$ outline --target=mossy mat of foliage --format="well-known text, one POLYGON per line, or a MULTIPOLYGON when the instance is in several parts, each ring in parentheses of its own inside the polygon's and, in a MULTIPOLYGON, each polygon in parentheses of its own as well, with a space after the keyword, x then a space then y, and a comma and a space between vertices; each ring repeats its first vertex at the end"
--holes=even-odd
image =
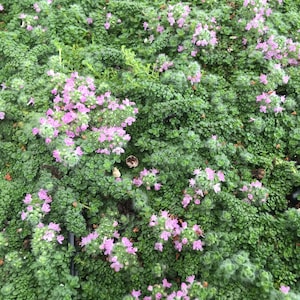
POLYGON ((25 1, 4 0, 0 5, 0 299, 10 300, 143 299, 248 299, 300 299, 300 199, 299 195, 300 129, 299 123, 300 1, 284 0, 193 0, 187 1, 57 0, 25 1))

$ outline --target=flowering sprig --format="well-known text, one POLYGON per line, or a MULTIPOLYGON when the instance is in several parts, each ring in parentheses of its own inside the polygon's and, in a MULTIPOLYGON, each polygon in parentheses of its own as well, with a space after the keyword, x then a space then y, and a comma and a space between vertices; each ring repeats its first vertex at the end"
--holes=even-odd
POLYGON ((203 251, 203 243, 199 237, 203 237, 203 232, 200 227, 196 224, 189 228, 187 223, 171 215, 166 211, 161 211, 161 216, 153 215, 151 216, 149 224, 150 227, 155 227, 158 229, 159 239, 154 245, 154 249, 161 252, 163 251, 163 245, 171 238, 175 249, 179 252, 183 251, 183 247, 190 247, 194 250, 199 251, 203 251))
POLYGON ((38 195, 26 194, 26 195, 23 201, 26 206, 26 210, 21 212, 21 218, 22 220, 26 220, 35 226, 35 225, 39 224, 42 218, 51 211, 50 203, 52 202, 52 199, 50 195, 48 195, 47 190, 42 189, 41 188, 37 194, 38 195))
POLYGON ((45 117, 40 118, 40 124, 39 128, 33 128, 33 134, 38 134, 42 136, 47 144, 54 142, 53 156, 57 162, 62 162, 71 167, 76 165, 84 153, 78 142, 83 143, 82 138, 92 143, 95 152, 100 153, 109 154, 114 153, 118 155, 124 152, 124 147, 130 139, 124 128, 131 125, 136 120, 135 115, 138 111, 134 103, 126 99, 121 101, 111 95, 109 91, 98 96, 95 91, 96 89, 93 78, 87 77, 81 77, 76 72, 71 74, 71 77, 67 78, 62 74, 50 70, 48 74, 56 85, 52 92, 54 97, 53 102, 53 107, 48 109, 45 117), (100 147, 96 145, 100 142, 100 147))
POLYGON ((185 282, 181 282, 180 289, 172 288, 173 285, 165 278, 162 281, 162 283, 153 285, 149 285, 147 289, 151 294, 142 298, 139 298, 143 295, 141 290, 132 290, 131 295, 133 298, 130 299, 141 299, 145 300, 160 299, 169 299, 167 300, 176 299, 195 299, 196 294, 199 295, 199 289, 203 289, 207 287, 207 283, 200 284, 202 283, 195 280, 195 276, 194 275, 186 277, 185 282))
POLYGON ((138 249, 132 245, 134 244, 126 237, 121 237, 119 233, 116 229, 118 222, 113 222, 111 227, 111 223, 108 219, 106 220, 110 222, 105 222, 101 225, 93 232, 82 238, 80 244, 85 250, 88 254, 95 255, 101 253, 107 257, 107 261, 111 262, 110 267, 118 272, 122 269, 126 269, 136 263, 136 259, 135 256, 138 249))
POLYGON ((263 186, 261 182, 257 180, 257 181, 246 184, 241 188, 238 190, 240 191, 244 201, 250 204, 261 204, 266 202, 268 195, 268 190, 264 187, 263 186))
POLYGON ((276 114, 281 113, 284 109, 282 106, 282 105, 285 101, 285 96, 281 96, 277 95, 275 91, 271 91, 267 93, 261 93, 263 94, 257 96, 256 98, 256 102, 259 102, 260 106, 260 112, 265 113, 269 112, 270 111, 275 113, 276 114))
POLYGON ((267 40, 263 41, 259 40, 255 48, 263 53, 266 60, 273 60, 278 62, 285 66, 290 65, 298 65, 299 63, 298 58, 299 60, 300 45, 298 42, 294 42, 291 38, 280 37, 276 37, 272 34, 267 40))
POLYGON ((189 188, 184 191, 184 196, 182 202, 183 207, 186 208, 190 203, 193 200, 196 205, 200 204, 202 198, 211 191, 218 193, 221 191, 221 182, 225 182, 225 177, 223 171, 216 171, 208 167, 204 170, 198 169, 194 170, 195 177, 189 180, 189 188))
POLYGON ((132 182, 135 186, 139 187, 142 185, 144 185, 145 186, 147 190, 151 190, 152 186, 156 191, 160 190, 162 184, 157 182, 158 176, 156 175, 160 172, 156 169, 153 169, 147 170, 145 167, 144 170, 140 172, 139 177, 134 178, 132 181, 132 182))

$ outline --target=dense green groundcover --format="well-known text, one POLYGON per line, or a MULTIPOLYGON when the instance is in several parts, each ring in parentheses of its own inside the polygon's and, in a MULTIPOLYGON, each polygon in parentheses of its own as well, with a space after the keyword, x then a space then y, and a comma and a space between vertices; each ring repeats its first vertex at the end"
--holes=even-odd
POLYGON ((300 299, 300 220, 299 189, 300 133, 299 118, 300 85, 299 74, 300 52, 300 2, 292 0, 193 0, 185 2, 174 1, 62 0, 4 0, 0 6, 0 297, 5 300, 84 299, 300 299))

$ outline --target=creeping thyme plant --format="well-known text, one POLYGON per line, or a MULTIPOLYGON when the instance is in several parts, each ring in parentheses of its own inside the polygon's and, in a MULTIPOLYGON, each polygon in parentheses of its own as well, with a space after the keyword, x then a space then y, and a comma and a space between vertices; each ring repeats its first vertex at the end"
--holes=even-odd
POLYGON ((299 69, 300 59, 300 6, 298 1, 280 0, 125 1, 121 0, 78 1, 62 0, 19 1, 8 0, 0 2, 0 289, 0 299, 12 300, 75 299, 175 299, 300 299, 300 269, 298 259, 300 252, 300 151, 299 107, 300 93, 299 69))

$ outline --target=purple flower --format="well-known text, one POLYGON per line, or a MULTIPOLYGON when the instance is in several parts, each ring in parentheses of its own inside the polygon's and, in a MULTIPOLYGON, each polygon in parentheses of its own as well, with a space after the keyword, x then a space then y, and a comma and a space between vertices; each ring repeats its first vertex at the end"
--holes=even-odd
POLYGON ((0 11, 3 11, 4 9, 3 5, 1 3, 0 5, 0 11))
POLYGON ((108 22, 107 21, 104 25, 104 26, 107 31, 110 27, 110 23, 108 22))
POLYGON ((0 112, 0 120, 3 120, 5 117, 5 112, 0 112))

